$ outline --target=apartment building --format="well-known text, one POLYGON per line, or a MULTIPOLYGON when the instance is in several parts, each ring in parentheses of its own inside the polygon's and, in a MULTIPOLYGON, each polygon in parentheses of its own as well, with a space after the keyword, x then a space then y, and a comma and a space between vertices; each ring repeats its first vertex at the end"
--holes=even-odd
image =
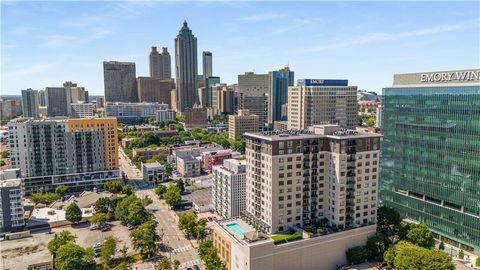
POLYGON ((26 193, 51 190, 62 184, 70 186, 72 191, 81 191, 85 189, 102 188, 105 181, 119 178, 117 120, 109 118, 98 118, 96 119, 45 119, 41 120, 25 119, 14 120, 9 123, 10 160, 12 167, 21 169, 22 176, 26 193))
POLYGON ((295 226, 299 227, 316 222, 318 219, 327 218, 330 226, 340 228, 350 228, 376 223, 379 155, 381 135, 342 129, 336 125, 319 125, 311 127, 311 131, 264 132, 259 134, 249 133, 245 134, 246 140, 247 174, 247 191, 246 212, 250 219, 266 232, 271 233, 284 231, 295 226))
POLYGON ((337 124, 343 128, 355 129, 356 119, 358 114, 357 91, 357 86, 348 86, 348 80, 303 79, 298 81, 297 86, 288 87, 288 128, 298 130, 306 129, 310 126, 318 124, 337 124))
POLYGON ((94 112, 95 106, 93 103, 86 103, 82 101, 79 102, 70 104, 71 108, 71 118, 90 118, 95 116, 94 112))
POLYGON ((148 118, 156 116, 156 110, 168 110, 168 104, 164 104, 153 102, 132 103, 122 102, 106 102, 105 109, 105 115, 108 117, 113 117, 117 118, 118 122, 127 124, 142 123, 148 120, 148 118))
POLYGON ((228 119, 229 127, 228 129, 229 133, 229 139, 233 140, 242 138, 244 133, 249 132, 257 132, 259 129, 259 115, 250 114, 250 111, 247 109, 239 110, 237 115, 230 115, 228 119))
POLYGON ((200 160, 194 157, 191 153, 181 151, 183 152, 178 152, 176 155, 176 166, 177 170, 181 175, 183 177, 193 177, 200 176, 201 174, 201 167, 200 160))
POLYGON ((246 183, 246 160, 227 159, 224 160, 222 165, 213 166, 213 181, 214 179, 212 194, 213 208, 218 214, 225 218, 237 217, 240 216, 245 209, 246 183))
POLYGON ((21 182, 19 169, 10 169, 8 170, 0 171, 0 234, 17 231, 23 227, 25 223, 24 219, 23 196, 22 184, 21 182))

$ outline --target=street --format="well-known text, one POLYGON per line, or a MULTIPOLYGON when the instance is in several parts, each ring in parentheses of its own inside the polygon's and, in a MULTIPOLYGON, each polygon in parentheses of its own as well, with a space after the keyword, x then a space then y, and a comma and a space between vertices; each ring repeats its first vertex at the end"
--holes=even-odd
POLYGON ((136 168, 135 165, 132 164, 130 160, 125 154, 122 148, 120 146, 119 148, 119 160, 120 170, 125 173, 128 179, 131 180, 142 180, 142 176, 141 171, 136 168))
POLYGON ((139 190, 135 191, 136 195, 141 198, 148 196, 153 200, 153 203, 146 207, 147 209, 152 210, 156 221, 158 222, 157 231, 159 235, 163 235, 162 241, 165 245, 162 249, 162 255, 169 257, 171 256, 171 260, 179 260, 181 264, 180 269, 184 269, 197 264, 203 270, 203 264, 199 257, 196 249, 192 245, 189 240, 185 238, 184 234, 178 229, 176 220, 175 220, 173 211, 170 211, 168 206, 164 202, 160 201, 156 194, 150 189, 148 190, 139 190))

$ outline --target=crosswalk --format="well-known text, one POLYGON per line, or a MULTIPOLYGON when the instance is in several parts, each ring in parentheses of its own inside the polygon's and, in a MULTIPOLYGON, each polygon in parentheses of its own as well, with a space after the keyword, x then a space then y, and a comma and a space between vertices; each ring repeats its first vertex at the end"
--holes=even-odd
POLYGON ((196 259, 198 260, 193 260, 186 262, 182 263, 180 266, 181 269, 184 268, 190 267, 194 265, 196 265, 200 266, 202 263, 200 259, 196 259))
POLYGON ((191 245, 186 245, 188 246, 184 246, 179 248, 174 249, 174 251, 172 252, 176 253, 188 251, 194 249, 191 245))

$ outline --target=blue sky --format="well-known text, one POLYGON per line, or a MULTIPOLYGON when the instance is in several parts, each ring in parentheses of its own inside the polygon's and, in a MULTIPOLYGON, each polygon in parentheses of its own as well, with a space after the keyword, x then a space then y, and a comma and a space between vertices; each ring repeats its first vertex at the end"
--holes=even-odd
MULTIPOLYGON (((28 88, 43 89, 47 86, 60 86, 65 80, 73 81, 86 88, 91 95, 103 94, 103 77, 102 62, 106 60, 129 61, 136 62, 137 76, 148 75, 148 56, 151 46, 168 47, 174 61, 174 39, 182 25, 183 20, 187 20, 197 39, 199 57, 204 49, 213 52, 214 74, 221 77, 222 82, 235 83, 238 75, 248 71, 263 73, 289 65, 295 72, 295 78, 328 78, 349 79, 351 85, 357 85, 360 89, 381 92, 382 87, 391 85, 394 73, 476 68, 480 68, 480 2, 247 2, 9 2, 1 1, 1 94, 20 94, 20 90, 28 88)), ((201 74, 201 63, 199 59, 199 71, 201 74)))

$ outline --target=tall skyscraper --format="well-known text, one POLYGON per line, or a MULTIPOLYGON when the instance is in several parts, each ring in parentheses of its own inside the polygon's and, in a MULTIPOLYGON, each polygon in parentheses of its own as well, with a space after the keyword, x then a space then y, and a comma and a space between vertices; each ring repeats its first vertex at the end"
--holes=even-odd
POLYGON ((384 88, 382 98, 382 132, 384 136, 382 151, 382 199, 385 204, 398 210, 402 216, 414 221, 426 223, 435 234, 464 249, 480 254, 480 69, 401 74, 394 75, 393 86, 384 88))
POLYGON ((149 67, 150 77, 157 78, 162 78, 163 74, 163 70, 162 57, 157 50, 157 47, 152 47, 152 49, 149 56, 149 67))
POLYGON ((295 85, 294 84, 294 72, 289 69, 289 67, 286 67, 277 71, 273 71, 269 72, 269 92, 268 99, 269 97, 268 116, 268 122, 271 126, 276 121, 283 121, 287 120, 287 115, 283 109, 287 105, 288 101, 288 87, 295 85))
POLYGON ((38 91, 39 97, 39 106, 46 106, 45 92, 44 90, 40 90, 38 91))
POLYGON ((162 51, 161 55, 162 59, 162 78, 165 79, 172 79, 171 70, 171 57, 167 47, 162 47, 162 51))
POLYGON ((117 120, 113 118, 83 119, 58 119, 36 120, 22 118, 9 122, 10 144, 10 159, 12 167, 21 169, 26 193, 51 190, 62 184, 70 186, 70 191, 81 191, 95 187, 102 187, 105 181, 119 177, 118 164, 117 120))
POLYGON ((70 81, 66 81, 63 85, 70 94, 70 103, 87 102, 88 102, 88 91, 85 91, 85 89, 86 88, 77 86, 77 84, 70 81))
POLYGON ((46 87, 45 91, 47 111, 47 116, 49 117, 62 116, 66 117, 70 115, 71 111, 71 105, 70 107, 71 102, 70 93, 67 88, 63 87, 46 87))
POLYGON ((138 102, 137 92, 136 87, 136 74, 135 63, 126 62, 108 61, 103 61, 104 73, 105 102, 138 102))
POLYGON ((205 80, 213 75, 213 68, 212 53, 208 51, 204 51, 202 54, 203 75, 204 80, 205 80))
POLYGON ((149 63, 150 77, 164 79, 172 79, 171 72, 171 58, 167 47, 162 47, 162 51, 161 55, 157 50, 157 47, 153 47, 149 57, 149 63))
POLYGON ((175 84, 173 79, 165 79, 146 77, 137 77, 137 87, 139 102, 157 102, 171 105, 171 90, 175 88, 175 84))
POLYGON ((197 40, 190 30, 186 21, 184 21, 183 26, 180 30, 179 33, 175 39, 175 55, 176 77, 176 82, 177 92, 176 96, 177 100, 177 110, 181 112, 188 108, 193 108, 194 104, 198 101, 198 84, 197 77, 198 73, 197 56, 197 40))
POLYGON ((38 109, 39 105, 39 95, 37 90, 33 90, 29 88, 29 89, 20 91, 22 92, 22 106, 23 116, 26 117, 30 117, 37 118, 39 117, 39 113, 38 109))
POLYGON ((355 129, 356 119, 358 114, 357 91, 357 86, 348 86, 348 80, 303 79, 305 80, 298 80, 298 86, 289 87, 288 92, 288 112, 287 117, 289 129, 301 130, 313 125, 326 123, 337 124, 344 128, 355 129))
POLYGON ((259 129, 263 129, 268 119, 268 107, 269 79, 269 74, 256 74, 252 72, 247 72, 243 75, 238 75, 238 94, 239 92, 238 100, 239 98, 238 105, 239 109, 247 109, 253 114, 258 115, 260 123, 259 129))
POLYGON ((207 77, 205 81, 206 102, 205 106, 208 107, 212 107, 213 105, 216 101, 214 100, 216 97, 216 93, 212 92, 214 91, 213 86, 219 83, 220 83, 220 77, 214 76, 210 76, 212 77, 207 77))

